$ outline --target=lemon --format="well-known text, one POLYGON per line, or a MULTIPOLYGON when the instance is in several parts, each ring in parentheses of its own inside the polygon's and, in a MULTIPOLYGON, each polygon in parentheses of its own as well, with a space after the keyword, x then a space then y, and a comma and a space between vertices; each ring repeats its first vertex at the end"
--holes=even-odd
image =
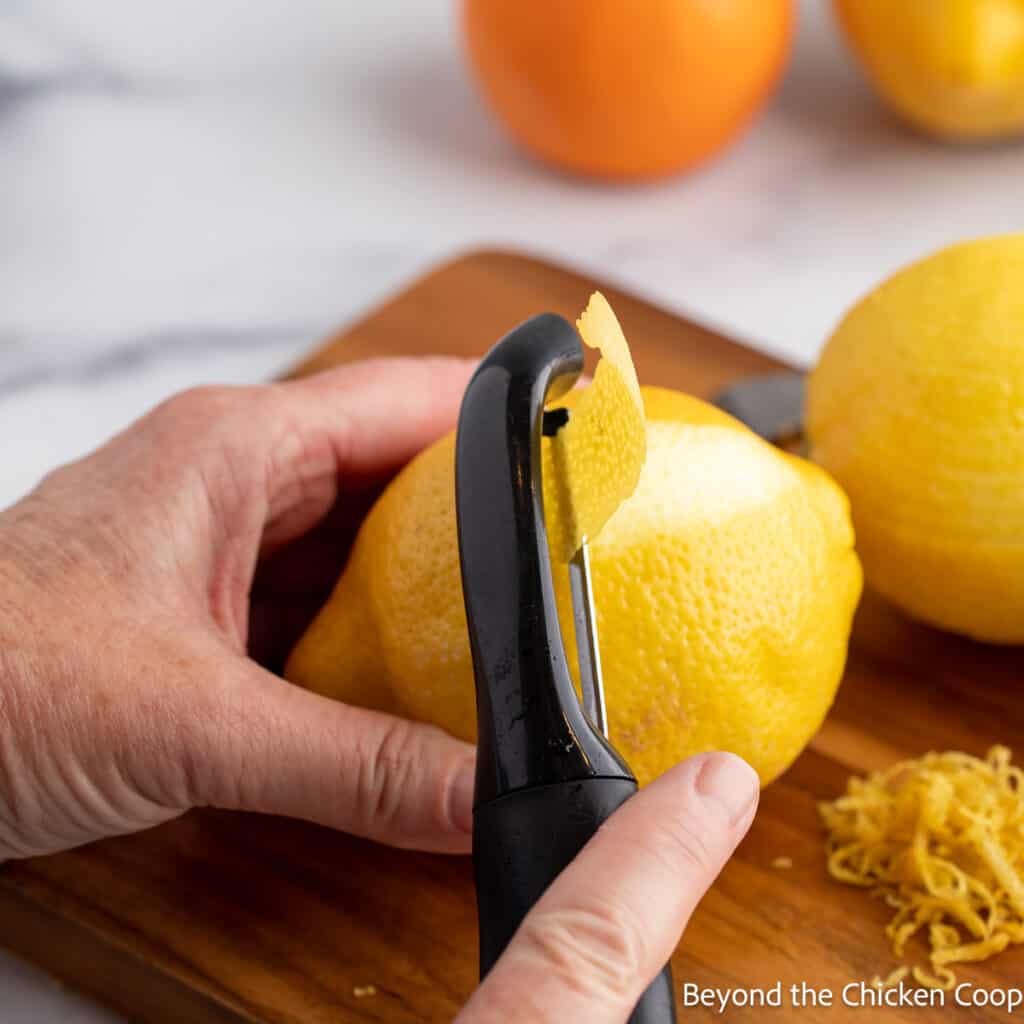
POLYGON ((902 116, 925 130, 949 139, 987 139, 1024 132, 1024 4, 1019 0, 835 0, 840 21, 878 91, 902 116))
POLYGON ((943 250, 898 272, 854 307, 836 328, 809 380, 806 424, 813 459, 834 475, 850 496, 860 552, 869 584, 913 616, 940 627, 996 642, 1024 642, 1024 233, 967 242, 943 250))
MULTIPOLYGON (((713 406, 676 392, 644 387, 647 453, 636 487, 590 542, 592 578, 612 740, 644 783, 690 753, 727 748, 748 759, 767 783, 787 767, 820 725, 839 684, 861 578, 845 496, 823 470, 773 448, 713 406)), ((454 494, 454 438, 451 434, 420 454, 399 474, 370 511, 336 590, 290 656, 286 674, 292 681, 344 701, 434 723, 465 740, 475 739, 474 683, 459 573, 454 494)), ((575 662, 570 593, 565 565, 553 562, 558 604, 570 662, 575 662)), ((566 550, 570 520, 549 513, 552 552, 566 550)), ((545 476, 545 507, 551 510, 550 476, 545 476)), ((586 390, 566 396, 568 405, 581 403, 586 390)), ((575 488, 597 487, 599 482, 576 479, 575 488)))

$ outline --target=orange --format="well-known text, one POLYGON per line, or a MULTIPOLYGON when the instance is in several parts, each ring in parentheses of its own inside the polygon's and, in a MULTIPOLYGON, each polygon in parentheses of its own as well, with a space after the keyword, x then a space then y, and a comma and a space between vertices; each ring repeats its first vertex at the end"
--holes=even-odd
POLYGON ((468 54, 487 102, 514 137, 536 156, 559 167, 602 178, 633 179, 665 175, 704 161, 733 140, 767 98, 780 75, 789 51, 795 17, 792 0, 548 0, 544 3, 515 0, 463 0, 463 23, 468 54))

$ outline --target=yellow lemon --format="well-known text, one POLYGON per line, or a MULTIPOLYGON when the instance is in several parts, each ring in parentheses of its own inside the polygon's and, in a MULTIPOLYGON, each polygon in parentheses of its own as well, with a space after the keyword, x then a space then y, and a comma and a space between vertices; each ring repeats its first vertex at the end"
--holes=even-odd
POLYGON ((1024 233, 961 243, 901 270, 861 301, 846 315, 827 344, 809 382, 806 424, 813 458, 835 476, 850 497, 861 556, 869 584, 914 616, 927 622, 988 641, 1024 642, 1024 233))
POLYGON ((943 137, 962 140, 991 138, 1024 132, 1024 2, 1015 0, 835 0, 840 20, 876 89, 903 116, 921 128, 943 137))
MULTIPOLYGON (((852 616, 862 583, 845 496, 825 472, 810 463, 781 453, 708 404, 673 391, 643 388, 647 452, 635 491, 617 508, 590 544, 592 578, 612 740, 644 783, 690 753, 727 748, 747 758, 767 783, 788 766, 819 726, 834 697, 843 668, 852 616)), ((341 700, 431 722, 468 741, 475 738, 474 683, 460 583, 454 497, 454 437, 448 436, 420 454, 398 475, 369 513, 335 592, 293 652, 285 672, 292 681, 341 700)), ((553 562, 561 621, 571 663, 575 661, 570 594, 564 565, 553 562)), ((565 548, 572 521, 551 514, 550 473, 544 484, 553 553, 565 548)), ((600 482, 576 478, 573 491, 598 488, 600 482)), ((586 390, 567 395, 566 404, 582 403, 586 390)))

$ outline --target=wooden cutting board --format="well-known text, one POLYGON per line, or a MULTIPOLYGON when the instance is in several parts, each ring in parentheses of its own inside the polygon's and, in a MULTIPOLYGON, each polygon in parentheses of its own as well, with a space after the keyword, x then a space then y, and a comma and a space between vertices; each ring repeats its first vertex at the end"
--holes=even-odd
MULTIPOLYGON (((0 942, 136 1020, 158 1024, 400 1022, 448 1022, 476 984, 475 900, 469 860, 394 851, 294 821, 203 811, 147 833, 0 868, 0 942), (358 996, 357 989, 370 984, 377 994, 358 996)), ((864 892, 833 883, 825 874, 815 802, 839 794, 847 776, 934 748, 957 748, 981 755, 994 741, 1018 744, 1024 734, 1023 652, 982 646, 912 624, 869 595, 860 608, 846 678, 829 720, 794 767, 766 791, 751 834, 701 906, 674 960, 675 981, 722 987, 806 984, 835 990, 893 967, 882 931, 889 912, 864 892), (791 870, 770 866, 777 856, 792 858, 791 870)), ((546 309, 574 318, 596 283, 531 258, 499 252, 477 252, 443 266, 326 344, 296 371, 309 372, 346 360, 398 353, 480 354, 513 325, 546 309)), ((708 395, 737 377, 778 367, 777 362, 602 284, 625 327, 641 380, 708 395)), ((1024 953, 1016 951, 961 974, 985 988, 1024 984, 1024 953)), ((778 1020, 858 1021, 863 1009, 774 1009, 778 1020)), ((685 1020, 760 1020, 765 1012, 693 1009, 685 1020)), ((936 1011, 890 1009, 873 1011, 889 1022, 935 1020, 936 1011)), ((1003 1020, 999 1011, 946 1011, 950 1020, 1003 1020)))

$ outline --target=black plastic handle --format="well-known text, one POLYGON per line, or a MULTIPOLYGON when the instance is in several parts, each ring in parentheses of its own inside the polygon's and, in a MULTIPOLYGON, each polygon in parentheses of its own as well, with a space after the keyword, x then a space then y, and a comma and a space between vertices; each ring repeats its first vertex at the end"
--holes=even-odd
MULTIPOLYGON (((638 788, 623 759, 584 715, 572 683, 559 624, 544 517, 541 448, 545 402, 570 387, 583 367, 582 344, 572 325, 560 317, 547 313, 525 322, 500 341, 480 364, 463 397, 456 442, 456 499, 463 588, 476 685, 478 733, 473 852, 478 896, 481 974, 487 973, 532 906, 608 817, 638 788)), ((671 1024, 675 1019, 671 976, 667 966, 643 996, 630 1020, 635 1024, 671 1024)))
MULTIPOLYGON (((590 778, 522 789, 478 806, 475 811, 473 848, 479 920, 481 978, 492 968, 532 906, 609 816, 638 789, 634 781, 623 778, 590 778)), ((675 1005, 670 966, 666 966, 643 995, 629 1020, 633 1024, 669 1024, 675 1020, 675 1005)))
POLYGON ((555 314, 543 314, 521 324, 492 348, 473 376, 463 398, 456 440, 456 498, 462 583, 476 684, 478 749, 475 801, 481 803, 523 787, 587 777, 633 777, 625 763, 584 715, 572 683, 559 624, 544 517, 541 450, 544 401, 570 388, 583 367, 582 341, 572 325, 555 314))

